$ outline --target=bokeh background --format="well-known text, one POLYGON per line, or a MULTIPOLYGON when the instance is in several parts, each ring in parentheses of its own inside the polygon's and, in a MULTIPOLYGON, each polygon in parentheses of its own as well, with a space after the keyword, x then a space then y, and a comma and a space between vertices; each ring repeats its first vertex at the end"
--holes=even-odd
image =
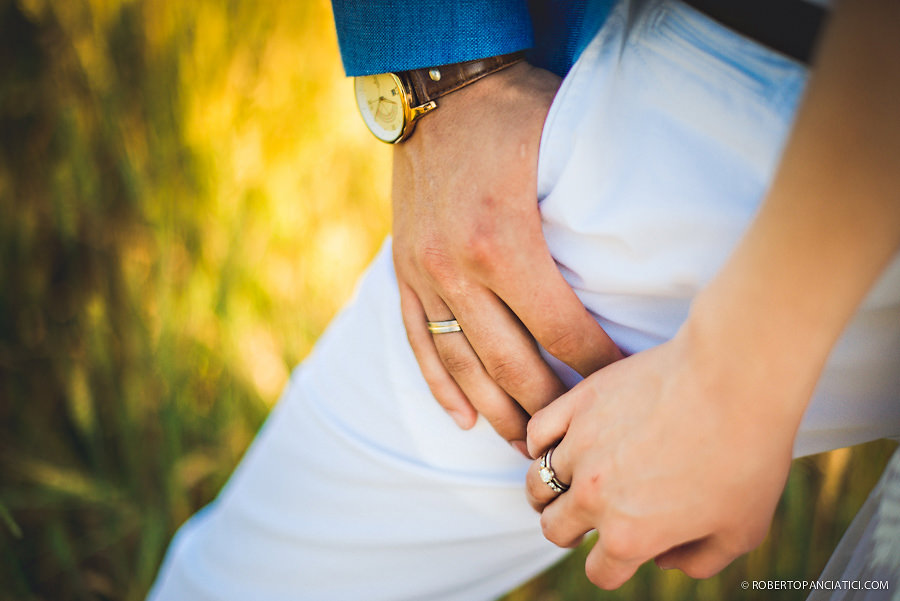
MULTIPOLYGON (((390 149, 371 138, 356 114, 350 81, 343 77, 328 0, 191 0, 0 0, 0 600, 140 600, 146 593, 177 525, 213 498, 245 450, 288 377, 353 289, 353 284, 389 230, 390 149)), ((814 579, 880 472, 893 446, 877 443, 796 461, 768 541, 714 579, 698 582, 648 566, 618 592, 595 591, 582 575, 584 546, 555 568, 508 595, 507 601, 606 599, 753 599, 759 595, 740 589, 742 579, 814 579)), ((803 599, 804 593, 784 591, 766 598, 803 599)))

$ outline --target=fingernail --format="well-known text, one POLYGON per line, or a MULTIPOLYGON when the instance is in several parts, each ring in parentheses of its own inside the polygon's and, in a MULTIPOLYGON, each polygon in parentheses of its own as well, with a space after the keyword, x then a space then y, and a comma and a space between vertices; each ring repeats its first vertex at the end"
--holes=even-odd
POLYGON ((510 442, 510 445, 519 452, 527 459, 532 460, 533 458, 529 455, 525 441, 517 440, 510 442))
POLYGON ((457 411, 447 411, 459 428, 466 430, 470 428, 469 420, 467 416, 457 411))

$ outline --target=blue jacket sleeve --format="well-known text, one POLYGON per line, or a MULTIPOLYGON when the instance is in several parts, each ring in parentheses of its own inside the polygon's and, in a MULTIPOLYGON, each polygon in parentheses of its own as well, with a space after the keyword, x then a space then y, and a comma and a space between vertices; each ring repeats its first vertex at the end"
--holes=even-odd
POLYGON ((443 0, 332 0, 341 54, 346 74, 352 76, 404 70, 472 60, 527 49, 533 45, 532 24, 526 0, 461 0, 454 2, 443 0))

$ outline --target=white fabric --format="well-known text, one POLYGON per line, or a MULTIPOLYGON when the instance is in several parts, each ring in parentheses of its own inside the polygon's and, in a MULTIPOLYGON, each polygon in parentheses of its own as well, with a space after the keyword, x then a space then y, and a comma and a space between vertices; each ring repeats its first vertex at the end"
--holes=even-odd
POLYGON ((900 449, 893 455, 879 481, 845 533, 818 580, 828 584, 810 593, 807 601, 900 601, 900 449))
MULTIPOLYGON (((388 243, 363 279, 357 294, 295 374, 284 395, 242 463, 216 502, 188 522, 176 536, 151 597, 156 601, 427 599, 471 601, 493 598, 549 565, 562 553, 541 538, 538 516, 529 509, 522 490, 527 463, 482 421, 470 432, 459 431, 430 395, 404 336, 388 243)), ((623 2, 577 63, 554 102, 542 140, 539 183, 547 240, 567 279, 613 337, 627 352, 636 352, 667 339, 677 330, 695 293, 719 267, 753 215, 769 181, 805 79, 803 68, 730 32, 683 5, 663 0, 641 3, 623 2)), ((900 306, 900 269, 895 263, 839 346, 804 421, 796 452, 802 454, 900 433, 900 306)))
POLYGON ((528 462, 483 424, 468 432, 460 431, 431 397, 404 339, 389 250, 386 246, 360 286, 356 301, 335 320, 312 354, 294 374, 286 392, 217 502, 180 529, 152 599, 203 601, 360 600, 439 600, 468 601, 494 598, 552 563, 562 552, 542 539, 537 517, 524 500, 522 481, 528 462))
MULTIPOLYGON (((687 6, 673 2, 637 14, 617 9, 566 79, 552 107, 542 141, 539 180, 539 194, 547 241, 567 280, 616 341, 628 352, 637 352, 670 338, 686 317, 691 299, 721 267, 754 215, 772 177, 806 78, 803 67, 723 28, 687 6), (630 19, 636 19, 624 49, 620 35, 630 19)), ((795 457, 900 434, 900 262, 898 258, 887 270, 836 347, 807 412, 795 446, 795 457)))

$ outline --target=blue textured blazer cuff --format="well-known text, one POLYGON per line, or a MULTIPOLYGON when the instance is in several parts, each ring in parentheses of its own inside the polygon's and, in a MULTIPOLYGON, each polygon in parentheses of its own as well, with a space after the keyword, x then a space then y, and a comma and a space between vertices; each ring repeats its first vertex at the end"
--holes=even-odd
POLYGON ((332 0, 343 65, 347 75, 353 76, 411 69, 472 60, 527 49, 533 45, 532 25, 526 0, 501 0, 450 2, 443 0, 420 0, 411 11, 410 2, 402 0, 332 0))

